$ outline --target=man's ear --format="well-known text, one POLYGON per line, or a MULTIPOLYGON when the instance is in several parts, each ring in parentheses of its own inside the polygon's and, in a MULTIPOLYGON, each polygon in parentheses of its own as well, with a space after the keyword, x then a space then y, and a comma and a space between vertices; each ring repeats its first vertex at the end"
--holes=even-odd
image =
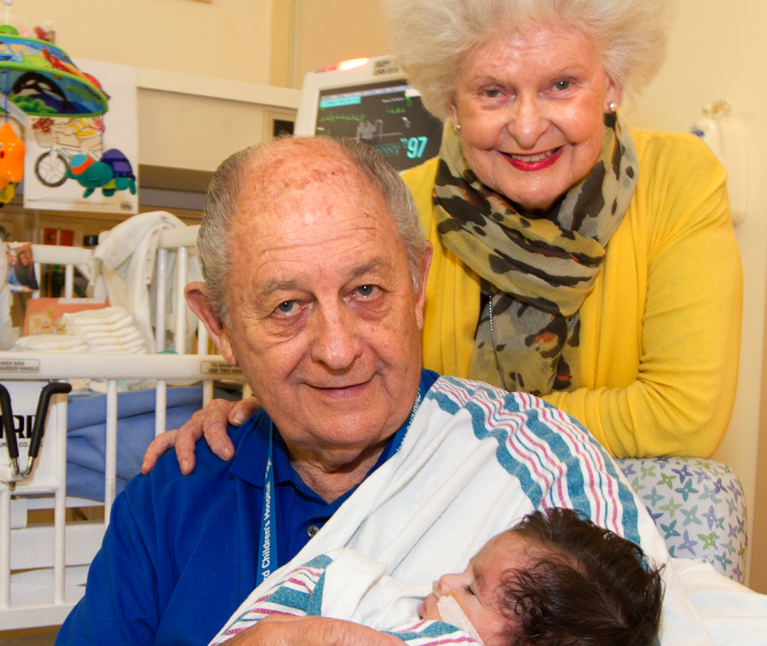
POLYGON ((433 254, 433 246, 428 240, 425 244, 424 254, 421 263, 421 275, 420 288, 416 295, 416 319, 419 332, 423 329, 424 321, 424 316, 423 312, 424 308, 427 282, 433 254))
POLYGON ((205 326, 210 337, 216 345, 224 359, 232 366, 237 366, 237 361, 227 327, 213 309, 205 293, 205 284, 201 282, 191 282, 185 288, 185 297, 190 308, 205 326))

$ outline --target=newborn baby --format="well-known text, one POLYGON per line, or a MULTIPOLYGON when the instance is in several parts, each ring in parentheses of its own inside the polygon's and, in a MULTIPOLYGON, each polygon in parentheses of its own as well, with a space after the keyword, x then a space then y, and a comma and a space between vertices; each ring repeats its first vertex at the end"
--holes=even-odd
MULTIPOLYGON (((442 575, 420 606, 418 618, 384 630, 407 643, 440 644, 455 640, 492 646, 583 644, 650 646, 657 635, 663 597, 659 571, 649 567, 639 546, 579 517, 578 513, 565 508, 530 513, 516 527, 492 538, 470 562, 464 573, 442 575)), ((210 646, 221 643, 268 615, 277 613, 298 616, 318 615, 360 621, 359 606, 366 602, 391 607, 397 595, 408 596, 390 577, 381 576, 383 563, 372 577, 369 586, 349 604, 348 612, 339 612, 339 604, 328 603, 326 577, 335 560, 325 554, 283 576, 265 595, 245 602, 210 646)), ((371 560, 361 557, 347 574, 359 580, 359 564, 371 560)), ((344 576, 338 569, 335 576, 344 576)))
POLYGON ((471 561, 464 573, 443 575, 419 609, 422 619, 443 620, 459 627, 488 646, 499 644, 630 644, 638 646, 652 643, 658 632, 662 599, 660 573, 647 567, 640 547, 581 518, 569 508, 530 513, 514 528, 491 539, 471 561))

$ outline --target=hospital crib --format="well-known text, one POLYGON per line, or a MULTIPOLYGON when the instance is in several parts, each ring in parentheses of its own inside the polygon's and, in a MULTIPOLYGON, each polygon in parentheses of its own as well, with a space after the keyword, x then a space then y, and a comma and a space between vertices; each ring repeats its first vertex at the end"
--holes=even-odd
MULTIPOLYGON (((59 625, 83 593, 88 566, 100 546, 109 518, 109 510, 116 493, 117 442, 119 422, 117 415, 117 379, 156 378, 155 434, 165 429, 167 380, 202 380, 205 404, 212 398, 214 377, 242 381, 241 374, 216 355, 208 355, 208 338, 204 326, 198 326, 197 354, 112 355, 33 353, 0 353, 0 381, 13 390, 13 400, 27 398, 36 402, 41 386, 49 380, 83 378, 107 380, 107 399, 104 503, 66 496, 67 397, 53 396, 43 446, 30 479, 22 480, 12 476, 4 448, 0 446, 0 480, 13 484, 0 483, 0 630, 59 625), (105 520, 67 520, 67 510, 88 508, 103 504, 105 520), (29 515, 41 510, 53 516, 52 523, 28 523, 29 515)), ((744 577, 746 545, 746 511, 742 488, 736 475, 723 465, 699 458, 619 460, 621 469, 653 517, 673 556, 708 560, 719 571, 742 583, 744 577)), ((158 242, 156 281, 174 283, 174 346, 184 349, 186 317, 177 314, 186 310, 182 288, 187 282, 188 255, 197 253, 194 247, 198 226, 163 230, 158 242), (178 259, 173 277, 168 273, 169 253, 178 259)), ((40 264, 51 263, 65 265, 65 295, 71 298, 75 265, 87 276, 90 250, 48 246, 33 246, 34 259, 40 264)), ((158 288, 156 306, 155 337, 158 353, 164 349, 166 288, 158 288)), ((21 466, 25 463, 22 447, 21 466)))
MULTIPOLYGON (((0 447, 0 549, 0 630, 4 630, 60 624, 83 593, 88 566, 100 546, 109 518, 109 510, 115 497, 116 483, 118 418, 118 379, 156 379, 155 400, 155 433, 164 431, 168 380, 202 380, 204 404, 212 398, 214 377, 241 382, 239 371, 226 364, 220 356, 208 354, 208 335, 203 325, 198 326, 197 354, 183 354, 186 320, 183 287, 186 283, 189 256, 196 253, 195 245, 198 226, 166 229, 160 234, 156 256, 156 301, 155 342, 159 353, 165 348, 166 281, 173 281, 173 335, 178 354, 121 355, 68 354, 17 352, 0 354, 0 380, 11 392, 14 406, 27 400, 36 401, 42 386, 50 380, 86 378, 106 380, 106 432, 104 502, 68 497, 66 490, 67 452, 67 396, 54 394, 51 402, 43 444, 30 477, 23 479, 13 473, 4 446, 0 447), (89 509, 103 504, 104 520, 73 520, 73 509, 89 509), (174 276, 168 275, 171 253, 176 257, 174 276), (28 522, 36 513, 53 522, 28 522)), ((79 248, 32 245, 39 280, 41 265, 56 264, 65 266, 65 297, 72 297, 75 266, 87 277, 90 250, 79 248)), ((20 438, 20 464, 22 473, 27 463, 25 440, 20 438)))

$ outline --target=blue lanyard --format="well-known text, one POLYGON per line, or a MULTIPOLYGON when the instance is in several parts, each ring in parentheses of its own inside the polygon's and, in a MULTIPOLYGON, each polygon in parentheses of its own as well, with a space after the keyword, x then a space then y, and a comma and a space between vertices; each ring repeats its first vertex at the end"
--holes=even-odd
MULTIPOLYGON (((277 554, 277 542, 275 516, 273 509, 275 493, 274 486, 273 459, 273 446, 274 426, 270 420, 267 460, 265 475, 264 495, 259 542, 259 553, 256 584, 258 586, 278 567, 277 554)), ((391 445, 387 450, 386 460, 399 451, 406 434, 425 395, 426 388, 422 378, 413 409, 405 425, 397 432, 391 445)))
POLYGON ((272 570, 277 567, 276 535, 275 529, 274 516, 272 511, 274 496, 273 452, 273 439, 274 431, 272 422, 270 420, 268 450, 265 476, 264 497, 260 533, 260 544, 256 586, 259 586, 270 574, 272 570))

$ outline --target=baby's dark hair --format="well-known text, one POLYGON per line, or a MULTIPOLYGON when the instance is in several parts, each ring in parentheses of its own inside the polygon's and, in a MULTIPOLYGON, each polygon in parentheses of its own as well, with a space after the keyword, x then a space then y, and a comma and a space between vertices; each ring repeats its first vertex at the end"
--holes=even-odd
POLYGON ((512 622, 508 634, 508 646, 650 646, 657 635, 660 621, 663 589, 659 570, 650 567, 641 548, 632 542, 596 525, 570 509, 553 508, 529 514, 510 531, 522 537, 532 546, 529 556, 531 565, 525 570, 513 569, 504 573, 498 595, 501 612, 512 622))

